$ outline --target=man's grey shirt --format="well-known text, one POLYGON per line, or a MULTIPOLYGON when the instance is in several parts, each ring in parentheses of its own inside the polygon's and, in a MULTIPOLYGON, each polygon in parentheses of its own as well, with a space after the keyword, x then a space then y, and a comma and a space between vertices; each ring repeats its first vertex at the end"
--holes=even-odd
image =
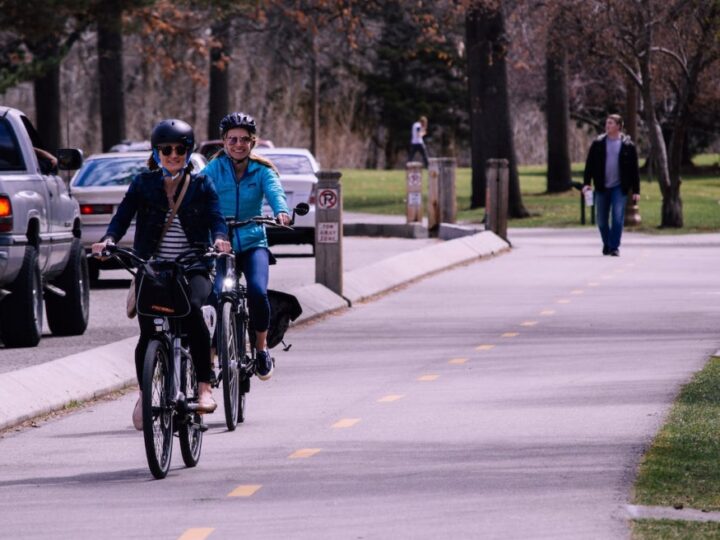
POLYGON ((619 162, 619 157, 622 141, 620 137, 613 139, 606 137, 606 152, 605 175, 605 187, 609 189, 614 187, 620 185, 619 162))

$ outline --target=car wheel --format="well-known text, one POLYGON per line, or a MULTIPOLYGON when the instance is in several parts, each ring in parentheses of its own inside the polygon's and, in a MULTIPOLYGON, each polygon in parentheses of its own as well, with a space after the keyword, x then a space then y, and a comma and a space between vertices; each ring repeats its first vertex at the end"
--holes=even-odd
POLYGON ((17 278, 10 288, 11 294, 2 301, 0 312, 0 326, 3 342, 6 347, 32 347, 38 344, 42 335, 43 309, 42 278, 38 264, 38 256, 37 249, 33 246, 27 246, 25 252, 22 266, 17 278))
POLYGON ((49 292, 46 298, 47 319, 50 329, 54 335, 78 335, 83 334, 87 327, 89 315, 89 276, 87 260, 79 240, 74 239, 68 262, 62 273, 52 283, 64 291, 66 295, 62 297, 49 292))

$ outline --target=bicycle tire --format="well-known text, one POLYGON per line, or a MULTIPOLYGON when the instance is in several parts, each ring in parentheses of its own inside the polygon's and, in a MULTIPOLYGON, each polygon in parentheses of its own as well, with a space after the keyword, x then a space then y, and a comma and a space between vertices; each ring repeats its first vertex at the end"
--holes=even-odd
POLYGON ((143 433, 148 465, 153 476, 158 479, 165 478, 169 470, 172 456, 173 442, 173 425, 174 409, 170 404, 167 392, 170 387, 170 356, 165 344, 158 340, 154 339, 149 342, 145 355, 143 368, 142 391, 143 433))
POLYGON ((236 324, 237 332, 239 357, 241 358, 242 369, 239 370, 240 375, 239 380, 239 398, 237 404, 237 419, 238 423, 244 423, 246 408, 246 395, 249 391, 250 385, 250 378, 254 369, 254 358, 249 334, 248 313, 244 311, 236 317, 236 324))
POLYGON ((233 302, 225 301, 221 305, 218 329, 218 349, 223 385, 223 396, 226 425, 229 431, 235 430, 238 422, 238 417, 240 394, 239 390, 240 384, 239 355, 236 321, 233 302))
MULTIPOLYGON (((194 467, 199 463, 202 448, 203 432, 200 427, 202 423, 202 419, 200 413, 188 411, 183 417, 178 431, 179 433, 180 447, 183 461, 187 467, 194 467)), ((197 377, 191 357, 184 360, 184 375, 181 381, 181 390, 185 396, 186 403, 197 403, 198 399, 198 386, 197 377)))

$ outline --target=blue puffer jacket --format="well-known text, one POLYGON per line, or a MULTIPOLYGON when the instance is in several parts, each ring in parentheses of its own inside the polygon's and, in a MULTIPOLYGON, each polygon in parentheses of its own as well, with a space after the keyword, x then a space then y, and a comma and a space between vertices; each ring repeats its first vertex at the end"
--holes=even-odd
MULTIPOLYGON (((117 242, 124 236, 134 216, 137 215, 136 228, 133 247, 141 258, 148 258, 155 252, 163 229, 167 220, 166 216, 169 208, 168 200, 163 185, 163 179, 160 171, 140 173, 134 178, 110 223, 104 238, 110 237, 117 242)), ((210 179, 204 175, 192 174, 190 183, 177 214, 189 243, 209 246, 210 242, 219 238, 227 239, 227 227, 219 207, 218 196, 210 179)))
MULTIPOLYGON (((268 202, 276 217, 281 212, 289 213, 284 192, 277 173, 271 168, 250 158, 246 170, 241 178, 237 181, 232 162, 228 156, 223 153, 211 161, 201 172, 206 175, 213 181, 220 200, 220 208, 223 215, 238 220, 245 220, 262 214, 263 196, 268 202)), ((249 224, 236 229, 232 241, 234 250, 241 252, 257 247, 268 247, 264 226, 255 224, 249 224)))

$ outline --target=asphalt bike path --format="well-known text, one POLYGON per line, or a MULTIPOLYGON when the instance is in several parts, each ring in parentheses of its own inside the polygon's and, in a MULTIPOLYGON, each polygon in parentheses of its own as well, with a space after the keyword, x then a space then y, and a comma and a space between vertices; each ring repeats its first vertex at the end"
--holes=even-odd
POLYGON ((276 375, 267 383, 252 382, 246 423, 232 434, 224 430, 220 413, 209 417, 202 458, 196 469, 184 469, 176 444, 172 472, 164 481, 153 481, 146 467, 141 435, 129 423, 135 395, 97 404, 40 427, 5 436, 0 442, 0 512, 8 538, 307 538, 627 538, 629 530, 624 508, 641 453, 659 427, 678 388, 719 347, 720 291, 712 272, 720 257, 718 235, 672 238, 628 235, 621 258, 600 257, 595 231, 514 231, 512 253, 440 273, 336 316, 292 330, 293 350, 279 354, 276 375))

